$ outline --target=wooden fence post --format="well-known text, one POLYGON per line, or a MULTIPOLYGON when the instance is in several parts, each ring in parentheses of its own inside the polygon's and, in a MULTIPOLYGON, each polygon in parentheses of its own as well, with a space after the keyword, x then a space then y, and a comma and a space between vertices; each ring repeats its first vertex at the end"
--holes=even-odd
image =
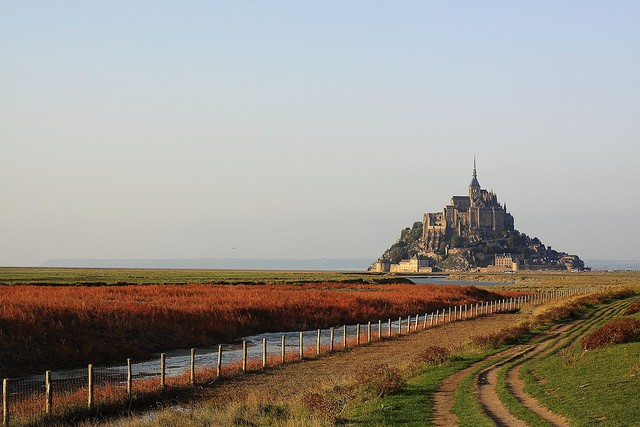
POLYGON ((127 360, 127 391, 128 399, 131 400, 132 396, 132 375, 131 364, 131 360, 129 357, 127 360))
POLYGON ((267 341, 266 337, 263 337, 262 348, 263 346, 263 351, 262 360, 263 364, 262 365, 264 369, 267 365, 267 341))
POLYGON ((368 344, 371 343, 371 323, 372 322, 368 321, 367 328, 367 342, 368 344))
POLYGON ((439 308, 436 312, 436 316, 435 323, 436 327, 438 325, 439 315, 440 317, 439 308))
POLYGON ((427 325, 428 313, 425 313, 424 317, 423 328, 421 329, 425 330, 427 327, 427 325))
POLYGON ((414 331, 417 332, 418 329, 419 315, 418 313, 416 316, 414 327, 414 331))
POLYGON ((434 318, 434 314, 432 311, 429 321, 429 327, 432 327, 433 326, 434 318))
POLYGON ((9 380, 7 378, 3 379, 3 427, 8 427, 9 425, 10 418, 9 414, 8 389, 8 384, 9 380))
POLYGON ((164 391, 165 385, 166 363, 166 360, 165 353, 161 353, 160 358, 160 389, 164 391))
POLYGON ((359 322, 356 326, 356 345, 359 346, 360 344, 360 326, 359 322))
POLYGON ((317 338, 316 349, 316 353, 318 357, 320 356, 321 344, 321 329, 318 329, 317 332, 317 338))
POLYGON ((52 414, 52 392, 51 375, 51 371, 47 370, 45 373, 45 414, 49 416, 52 414))
POLYGON ((191 348, 190 357, 190 385, 194 386, 195 382, 195 348, 191 348))
POLYGON ((246 340, 243 340, 242 349, 242 371, 245 372, 246 372, 247 368, 247 345, 246 340))
POLYGON ((450 323, 451 321, 451 307, 449 307, 448 312, 449 310, 449 314, 448 319, 450 323))
POLYGON ((390 338, 392 335, 392 329, 391 320, 389 317, 388 322, 388 337, 390 338))
POLYGON ((281 363, 284 364, 285 364, 286 358, 286 351, 285 340, 285 336, 284 333, 281 337, 281 363))
POLYGON ((330 340, 329 351, 332 352, 333 352, 334 348, 334 327, 331 327, 330 330, 330 340))
POLYGON ((453 319, 456 320, 458 320, 457 310, 457 306, 458 305, 454 306, 454 315, 453 319))
POLYGON ((303 332, 300 332, 299 335, 299 352, 300 360, 303 360, 304 358, 304 353, 303 332))
POLYGON ((347 348, 347 326, 345 325, 343 325, 343 350, 346 350, 347 348))
POLYGON ((92 364, 89 364, 88 367, 88 402, 87 400, 88 406, 88 410, 91 411, 93 410, 93 397, 94 397, 93 393, 94 389, 93 378, 93 368, 92 364))
POLYGON ((221 376, 222 358, 222 346, 220 343, 218 346, 218 352, 216 368, 216 376, 219 377, 221 376))
POLYGON ((381 318, 378 323, 378 341, 381 341, 382 339, 382 323, 381 318))

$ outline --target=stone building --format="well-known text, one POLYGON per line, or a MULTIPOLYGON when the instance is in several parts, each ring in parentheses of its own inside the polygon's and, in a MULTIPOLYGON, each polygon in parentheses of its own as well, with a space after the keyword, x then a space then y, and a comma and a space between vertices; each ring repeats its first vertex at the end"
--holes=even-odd
POLYGON ((493 192, 481 188, 477 178, 475 157, 472 179, 468 189, 468 195, 451 197, 450 204, 443 208, 442 212, 426 213, 423 219, 423 238, 426 251, 435 251, 444 249, 442 245, 446 233, 454 233, 459 237, 479 231, 500 232, 514 230, 514 220, 512 215, 507 212, 506 205, 502 206, 493 192))
POLYGON ((390 272, 405 273, 411 273, 432 272, 433 270, 430 266, 429 261, 427 257, 417 255, 407 260, 402 260, 396 264, 390 264, 390 272))
POLYGON ((517 271, 521 269, 522 259, 520 255, 508 253, 501 254, 495 254, 495 258, 494 265, 488 266, 487 271, 492 272, 517 271))
POLYGON ((398 263, 392 263, 379 258, 369 270, 376 272, 410 273, 427 273, 434 272, 427 257, 416 255, 409 259, 402 260, 398 263))

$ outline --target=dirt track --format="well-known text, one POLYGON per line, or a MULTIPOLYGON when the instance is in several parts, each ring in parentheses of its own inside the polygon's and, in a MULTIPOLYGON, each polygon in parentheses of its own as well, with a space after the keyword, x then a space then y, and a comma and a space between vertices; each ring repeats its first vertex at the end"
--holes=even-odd
POLYGON ((529 360, 543 357, 564 347, 603 320, 621 312, 629 302, 618 301, 586 314, 581 318, 565 324, 552 327, 535 338, 535 342, 520 348, 511 348, 478 362, 446 379, 435 396, 434 424, 438 426, 458 426, 457 416, 451 412, 454 403, 452 395, 459 382, 468 375, 481 364, 489 360, 498 360, 497 362, 478 373, 475 378, 476 396, 487 416, 498 426, 526 426, 527 424, 511 413, 500 399, 496 388, 499 371, 507 366, 506 382, 508 390, 520 404, 553 426, 568 427, 569 423, 566 418, 549 410, 524 391, 524 385, 518 374, 523 363, 529 360))
POLYGON ((225 382, 223 387, 214 386, 203 391, 208 401, 227 402, 232 399, 241 399, 257 395, 269 401, 284 401, 298 397, 312 391, 317 391, 319 387, 337 385, 342 383, 362 367, 383 363, 393 365, 411 360, 432 345, 446 346, 453 350, 467 344, 471 337, 494 330, 498 330, 519 320, 520 314, 500 314, 466 321, 460 321, 393 339, 355 348, 345 352, 340 352, 314 360, 291 364, 284 367, 235 378, 225 382))
MULTIPOLYGON (((384 340, 344 351, 338 351, 320 358, 255 372, 211 384, 201 388, 197 400, 209 403, 224 405, 234 402, 240 402, 258 399, 263 402, 281 402, 297 399, 310 392, 314 392, 325 387, 331 387, 350 382, 361 367, 379 364, 400 365, 410 361, 429 347, 434 345, 443 346, 455 350, 467 344, 472 337, 501 329, 518 322, 525 317, 520 314, 495 314, 467 320, 461 320, 422 331, 415 332, 390 340, 384 340)), ((128 421, 137 422, 134 417, 129 420, 120 419, 106 424, 126 425, 128 421)))

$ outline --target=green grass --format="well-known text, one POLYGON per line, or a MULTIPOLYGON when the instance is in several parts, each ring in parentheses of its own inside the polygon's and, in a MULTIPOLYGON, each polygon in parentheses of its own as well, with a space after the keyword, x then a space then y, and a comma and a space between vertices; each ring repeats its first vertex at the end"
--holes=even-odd
MULTIPOLYGON (((525 383, 525 390, 550 409, 566 416, 572 424, 583 426, 625 426, 638 425, 640 416, 640 342, 616 345, 586 352, 582 351, 580 336, 560 351, 544 358, 527 362, 521 370, 521 377, 525 383)), ((582 336, 585 332, 593 330, 610 320, 610 315, 593 323, 591 328, 579 328, 576 335, 582 336)), ((640 317, 640 313, 636 313, 633 317, 640 317)))
POLYGON ((393 275, 358 273, 348 273, 325 271, 261 271, 239 270, 173 270, 151 269, 114 269, 28 268, 0 268, 0 285, 38 284, 43 285, 93 285, 142 284, 188 284, 197 283, 201 284, 224 283, 234 284, 285 283, 292 284, 310 282, 351 282, 376 283, 394 281, 403 282, 393 275))
POLYGON ((573 424, 583 426, 624 426, 637 425, 640 417, 640 343, 627 343, 583 353, 579 348, 572 347, 562 354, 558 354, 542 360, 533 362, 522 370, 522 376, 526 383, 526 391, 532 394, 551 409, 565 415, 573 424))
POLYGON ((429 425, 433 416, 433 405, 432 396, 439 388, 443 380, 458 371, 467 367, 473 363, 486 357, 487 353, 468 353, 466 354, 453 356, 451 361, 442 365, 422 368, 408 380, 407 385, 403 390, 396 394, 379 399, 358 402, 354 405, 347 408, 341 416, 341 424, 350 425, 375 426, 422 426, 429 425))

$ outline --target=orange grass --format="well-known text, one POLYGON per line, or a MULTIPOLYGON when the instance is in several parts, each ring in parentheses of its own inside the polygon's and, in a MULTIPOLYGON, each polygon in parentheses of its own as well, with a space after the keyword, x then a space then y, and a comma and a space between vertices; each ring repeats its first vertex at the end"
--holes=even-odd
POLYGON ((264 332, 291 331, 342 325, 432 311, 454 305, 493 300, 516 294, 512 292, 493 293, 473 287, 397 284, 378 285, 331 283, 311 283, 300 285, 158 285, 49 287, 45 286, 0 286, 0 378, 42 372, 46 370, 122 361, 129 357, 139 359, 149 357, 153 352, 230 342, 243 336, 264 332))

